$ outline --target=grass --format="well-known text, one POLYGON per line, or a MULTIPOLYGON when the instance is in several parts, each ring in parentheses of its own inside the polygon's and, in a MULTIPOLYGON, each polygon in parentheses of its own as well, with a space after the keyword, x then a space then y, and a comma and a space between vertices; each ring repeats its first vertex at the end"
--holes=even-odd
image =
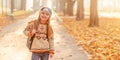
POLYGON ((27 14, 31 14, 33 12, 31 11, 27 11, 21 10, 19 11, 13 12, 13 16, 18 16, 27 14))
MULTIPOLYGON (((18 20, 12 20, 9 18, 7 18, 9 17, 5 15, 7 14, 2 14, 4 15, 0 14, 0 28, 1 28, 7 25, 14 23, 14 22, 18 20)), ((11 14, 15 17, 13 18, 18 18, 18 19, 27 17, 28 15, 32 14, 32 11, 28 11, 20 10, 18 11, 12 13, 14 14, 11 14)))

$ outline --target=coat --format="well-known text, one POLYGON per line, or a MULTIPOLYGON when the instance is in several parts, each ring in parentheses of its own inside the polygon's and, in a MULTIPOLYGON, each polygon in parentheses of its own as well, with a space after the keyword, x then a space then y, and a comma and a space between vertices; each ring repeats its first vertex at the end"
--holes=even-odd
MULTIPOLYGON (((51 26, 49 26, 51 25, 47 23, 47 33, 48 31, 47 35, 49 47, 49 50, 39 50, 41 49, 37 50, 33 50, 29 49, 33 52, 45 52, 54 51, 54 43, 53 34, 53 30, 51 26)), ((28 24, 24 31, 23 31, 26 36, 31 37, 33 36, 31 32, 33 29, 37 29, 39 22, 39 20, 34 20, 29 22, 28 23, 28 24)), ((46 45, 47 45, 47 44, 46 43, 46 45)), ((43 47, 44 47, 44 46, 43 45, 43 47)))

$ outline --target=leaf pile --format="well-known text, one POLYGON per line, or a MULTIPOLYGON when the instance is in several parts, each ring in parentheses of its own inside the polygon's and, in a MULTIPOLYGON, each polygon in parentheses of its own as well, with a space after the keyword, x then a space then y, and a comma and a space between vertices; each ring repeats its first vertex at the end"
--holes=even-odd
POLYGON ((78 44, 84 48, 91 56, 90 60, 120 60, 120 19, 119 19, 111 18, 113 19, 105 18, 101 18, 100 21, 100 27, 88 27, 89 19, 85 19, 80 21, 76 21, 73 17, 73 19, 64 17, 61 19, 63 19, 63 23, 64 27, 68 30, 69 33, 75 37, 78 42, 78 44))

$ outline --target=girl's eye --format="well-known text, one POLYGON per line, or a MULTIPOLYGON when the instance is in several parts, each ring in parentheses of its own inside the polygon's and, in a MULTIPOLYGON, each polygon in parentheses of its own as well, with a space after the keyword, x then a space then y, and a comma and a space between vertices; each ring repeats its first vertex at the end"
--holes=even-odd
POLYGON ((42 14, 45 14, 43 11, 42 14))
POLYGON ((49 13, 45 12, 41 12, 41 14, 43 14, 44 16, 44 14, 48 16, 51 15, 49 13))
POLYGON ((47 16, 50 16, 48 15, 50 14, 46 13, 47 16))

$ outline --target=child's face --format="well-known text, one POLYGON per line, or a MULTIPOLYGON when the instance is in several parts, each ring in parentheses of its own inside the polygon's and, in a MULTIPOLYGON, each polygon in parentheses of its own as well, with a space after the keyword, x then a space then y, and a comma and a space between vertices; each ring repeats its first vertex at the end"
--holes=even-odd
POLYGON ((43 10, 42 12, 41 10, 40 17, 41 21, 44 22, 48 22, 46 21, 50 18, 50 14, 47 10, 43 10))

